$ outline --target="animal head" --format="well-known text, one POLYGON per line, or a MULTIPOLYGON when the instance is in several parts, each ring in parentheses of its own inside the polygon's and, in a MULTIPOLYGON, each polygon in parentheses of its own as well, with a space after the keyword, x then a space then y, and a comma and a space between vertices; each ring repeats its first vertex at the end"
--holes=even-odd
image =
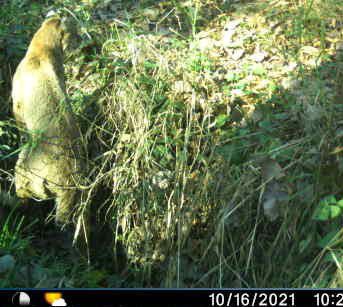
POLYGON ((79 46, 81 39, 77 32, 77 26, 74 20, 70 18, 61 17, 57 16, 53 16, 45 20, 36 35, 35 41, 39 41, 39 44, 44 44, 49 46, 53 48, 62 48, 64 53, 68 53, 75 49, 79 46))

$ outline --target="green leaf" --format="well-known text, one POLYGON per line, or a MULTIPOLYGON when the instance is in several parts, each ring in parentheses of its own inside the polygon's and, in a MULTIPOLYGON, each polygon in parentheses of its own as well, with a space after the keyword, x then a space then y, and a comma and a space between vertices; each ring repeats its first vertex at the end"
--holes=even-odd
POLYGON ((0 144, 0 150, 2 150, 6 151, 11 149, 11 147, 7 145, 4 145, 0 144))
POLYGON ((274 117, 274 118, 278 120, 285 120, 289 118, 290 116, 289 114, 285 113, 278 113, 272 116, 274 117))
POLYGON ((157 66, 157 64, 153 62, 149 61, 145 61, 144 63, 144 67, 148 69, 155 69, 157 66))
POLYGON ((311 236, 310 238, 309 236, 307 239, 300 241, 299 246, 299 252, 302 253, 308 248, 312 240, 311 236))
POLYGON ((217 116, 215 120, 216 124, 216 127, 219 128, 223 126, 228 121, 229 117, 225 114, 221 114, 217 116))
POLYGON ((266 72, 266 71, 264 67, 262 66, 264 65, 258 64, 257 64, 253 66, 252 69, 252 73, 255 75, 261 76, 267 73, 266 72))
POLYGON ((331 219, 333 219, 341 215, 342 213, 342 208, 341 208, 337 206, 329 206, 330 210, 331 219))
POLYGON ((335 240, 333 240, 340 230, 338 229, 337 229, 330 232, 323 237, 319 240, 318 245, 319 247, 324 248, 331 245, 332 246, 335 242, 335 240))
POLYGON ((330 209, 327 207, 318 206, 315 211, 314 214, 313 219, 316 220, 321 221, 325 221, 329 219, 330 215, 330 209))
POLYGON ((337 202, 337 201, 334 195, 331 195, 327 196, 320 201, 319 205, 322 206, 333 204, 336 204, 337 202))
POLYGON ((243 160, 244 162, 245 156, 241 146, 238 145, 240 144, 227 144, 216 148, 215 151, 215 152, 223 157, 226 161, 230 161, 231 163, 236 164, 242 163, 243 160))
POLYGON ((338 206, 332 205, 319 205, 316 209, 314 213, 313 219, 316 220, 321 221, 325 221, 336 218, 342 214, 342 208, 338 206))
POLYGON ((273 123, 269 120, 266 120, 262 121, 258 123, 259 127, 266 130, 271 131, 275 128, 274 127, 273 123))
POLYGON ((227 78, 225 79, 229 82, 236 81, 239 79, 237 75, 238 74, 232 73, 234 72, 231 72, 227 73, 225 77, 227 78))
POLYGON ((313 219, 315 220, 324 221, 331 219, 333 219, 341 215, 343 211, 342 203, 338 204, 336 199, 334 195, 329 195, 322 199, 319 203, 314 213, 313 219))

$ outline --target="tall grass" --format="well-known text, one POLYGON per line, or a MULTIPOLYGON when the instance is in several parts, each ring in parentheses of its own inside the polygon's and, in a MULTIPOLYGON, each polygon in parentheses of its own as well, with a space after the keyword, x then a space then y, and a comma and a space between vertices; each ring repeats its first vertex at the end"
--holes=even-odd
MULTIPOLYGON (((82 123, 91 171, 87 204, 99 224, 107 224, 110 230, 106 235, 106 267, 124 276, 120 286, 211 287, 341 286, 341 215, 322 221, 314 219, 314 214, 328 195, 335 195, 337 202, 329 206, 337 206, 342 195, 341 182, 341 156, 332 153, 338 145, 341 109, 334 101, 333 91, 340 61, 329 47, 329 36, 337 37, 336 29, 331 29, 332 18, 338 18, 341 13, 338 1, 318 1, 286 2, 270 1, 266 3, 245 1, 227 6, 218 1, 189 1, 189 7, 176 3, 164 9, 155 24, 165 28, 160 32, 146 32, 139 10, 105 26, 86 17, 98 8, 69 4, 83 20, 91 39, 82 46, 83 55, 66 64, 68 89, 74 108, 82 123), (270 188, 263 175, 267 161, 276 161, 285 174, 278 182, 288 199, 279 205, 279 217, 272 222, 264 212, 265 193, 270 188), (219 42, 225 23, 241 19, 234 38, 245 52, 243 59, 232 61, 226 49, 215 44, 210 48, 199 48, 203 34, 219 42), (258 64, 248 57, 255 52, 256 46, 267 51, 270 57, 258 64)), ((146 7, 160 7, 149 2, 146 7)))

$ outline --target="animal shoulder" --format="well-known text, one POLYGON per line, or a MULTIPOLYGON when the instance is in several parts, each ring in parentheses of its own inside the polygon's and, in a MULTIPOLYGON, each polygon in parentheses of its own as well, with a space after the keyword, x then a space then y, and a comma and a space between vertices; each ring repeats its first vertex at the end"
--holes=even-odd
POLYGON ((47 61, 53 64, 61 65, 63 61, 63 54, 75 48, 78 44, 79 38, 75 24, 71 20, 58 17, 52 17, 43 22, 41 26, 33 37, 25 57, 29 65, 37 68, 42 62, 47 61))
POLYGON ((41 26, 34 35, 24 58, 19 65, 13 79, 12 95, 13 101, 13 111, 18 123, 29 129, 37 129, 37 125, 45 125, 50 115, 45 114, 53 109, 56 110, 56 106, 65 100, 66 96, 63 61, 63 56, 67 49, 71 45, 70 41, 75 41, 76 30, 72 22, 58 17, 52 17, 43 22, 41 26), (37 118, 42 120, 37 121, 37 118))

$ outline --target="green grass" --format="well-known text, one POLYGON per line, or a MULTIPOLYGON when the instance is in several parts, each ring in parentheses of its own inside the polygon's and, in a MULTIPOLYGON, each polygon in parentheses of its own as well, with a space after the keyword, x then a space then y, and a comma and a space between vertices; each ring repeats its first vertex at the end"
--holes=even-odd
MULTIPOLYGON (((94 0, 82 5, 72 1, 67 2, 52 1, 57 6, 64 5, 74 13, 83 26, 85 41, 79 53, 66 63, 67 85, 73 108, 81 123, 88 150, 90 187, 87 200, 96 222, 91 233, 95 242, 99 236, 105 239, 93 244, 93 264, 85 271, 86 264, 73 265, 78 256, 64 258, 58 249, 36 251, 31 258, 35 265, 44 268, 54 255, 60 255, 60 261, 52 268, 43 271, 46 276, 57 276, 56 285, 90 287, 102 286, 209 287, 341 287, 343 283, 340 262, 342 255, 342 216, 339 201, 342 197, 341 116, 340 96, 342 59, 335 50, 335 43, 342 40, 340 19, 343 13, 339 1, 243 1, 228 5, 213 1, 190 1, 187 7, 176 1, 157 3, 143 0, 138 7, 132 7, 129 1, 121 4, 116 22, 101 16, 111 9, 94 0), (232 38, 235 46, 221 47, 222 30, 229 21, 240 19, 232 38), (277 218, 271 221, 264 207, 274 197, 276 201, 277 218), (241 59, 232 60, 232 52, 244 49, 241 59), (204 37, 217 43, 204 42, 204 37)), ((20 230, 20 220, 13 223, 19 227, 8 239, 20 237, 25 241, 28 233, 20 230)), ((0 187, 13 193, 12 177, 8 175, 0 187)), ((0 166, 12 176, 14 160, 0 166)), ((31 34, 38 25, 34 18, 26 31, 31 34)), ((0 28, 0 39, 9 35, 5 28, 0 28)), ((36 9, 43 11, 48 7, 42 2, 36 9)), ((9 25, 17 24, 15 19, 6 17, 9 25)), ((14 152, 18 145, 15 141, 9 144, 14 152)), ((21 37, 28 42, 30 36, 22 32, 21 37)), ((6 5, 11 17, 13 6, 6 5)), ((5 124, 4 133, 12 133, 5 124)), ((4 144, 9 140, 0 134, 4 144)), ((34 226, 31 231, 33 236, 37 231, 34 226)), ((15 248, 11 253, 20 253, 15 248)))

